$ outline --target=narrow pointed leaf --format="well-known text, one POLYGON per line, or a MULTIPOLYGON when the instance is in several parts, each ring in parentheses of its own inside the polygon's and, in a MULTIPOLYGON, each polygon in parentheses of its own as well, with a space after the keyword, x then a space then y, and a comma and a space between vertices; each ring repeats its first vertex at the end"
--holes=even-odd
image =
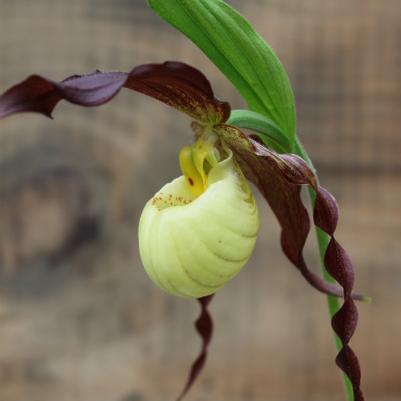
POLYGON ((250 109, 260 113, 271 119, 287 136, 289 141, 293 144, 295 136, 295 106, 294 97, 288 77, 282 65, 276 55, 264 40, 240 14, 223 1, 219 0, 148 0, 151 7, 164 19, 192 40, 226 76, 234 85, 246 101, 250 109))
POLYGON ((334 231, 337 225, 338 217, 338 209, 334 198, 329 192, 318 185, 315 175, 302 158, 291 154, 281 155, 269 150, 262 145, 248 137, 236 128, 225 124, 221 124, 215 128, 218 133, 235 153, 238 162, 246 177, 254 182, 268 202, 280 223, 282 228, 281 241, 284 253, 314 287, 324 292, 343 297, 345 302, 332 319, 332 327, 340 339, 343 346, 336 359, 337 364, 346 374, 352 383, 355 401, 364 401, 360 386, 360 369, 358 361, 348 344, 356 328, 358 315, 354 300, 365 298, 351 293, 354 281, 354 270, 350 259, 346 252, 334 238, 334 231), (325 256, 325 267, 332 277, 340 284, 341 288, 333 286, 312 273, 308 268, 303 257, 303 250, 310 226, 308 214, 303 205, 300 195, 301 185, 309 185, 316 193, 316 202, 314 210, 314 224, 327 233, 331 237, 325 256))
POLYGON ((60 82, 56 82, 38 75, 32 75, 20 83, 12 87, 0 96, 0 118, 20 112, 38 112, 50 117, 53 110, 60 100, 65 100, 75 104, 88 107, 99 106, 111 100, 123 87, 143 93, 179 110, 205 124, 213 124, 225 121, 229 116, 230 108, 228 103, 221 102, 215 98, 209 82, 203 74, 191 66, 178 62, 166 62, 162 64, 149 64, 137 66, 130 73, 120 72, 102 72, 98 71, 83 75, 73 75, 60 82))

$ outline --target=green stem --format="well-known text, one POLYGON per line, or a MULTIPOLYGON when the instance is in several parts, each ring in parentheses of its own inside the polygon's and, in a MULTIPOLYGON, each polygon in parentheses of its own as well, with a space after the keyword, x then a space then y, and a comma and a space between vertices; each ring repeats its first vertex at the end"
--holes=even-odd
MULTIPOLYGON (((324 257, 329 241, 329 236, 316 226, 316 234, 319 250, 322 270, 324 278, 327 282, 333 283, 335 281, 326 270, 324 264, 324 257)), ((305 160, 313 171, 316 171, 310 158, 298 138, 297 138, 294 149, 294 152, 305 160)), ((327 298, 328 308, 330 317, 331 319, 341 306, 341 299, 328 294, 327 298)), ((346 393, 347 401, 354 401, 353 390, 352 384, 347 376, 342 374, 346 393)), ((335 333, 334 335, 336 348, 338 352, 342 349, 342 342, 335 333)), ((314 191, 309 187, 309 195, 312 207, 314 205, 316 196, 314 191)))

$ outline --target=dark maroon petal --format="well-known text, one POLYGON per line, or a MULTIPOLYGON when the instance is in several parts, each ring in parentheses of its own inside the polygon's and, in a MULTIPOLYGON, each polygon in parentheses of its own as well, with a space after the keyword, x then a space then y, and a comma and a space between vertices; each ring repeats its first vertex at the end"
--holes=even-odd
MULTIPOLYGON (((270 205, 282 228, 281 237, 281 244, 284 252, 289 259, 298 269, 306 280, 316 289, 327 294, 343 297, 343 289, 337 285, 328 283, 308 268, 303 256, 303 250, 310 228, 309 216, 300 196, 301 185, 306 184, 316 186, 316 180, 314 175, 307 165, 300 157, 290 154, 283 155, 271 151, 242 133, 238 128, 224 124, 215 126, 215 130, 232 149, 246 177, 257 186, 270 205)), ((361 294, 353 294, 354 299, 366 299, 361 294)))
POLYGON ((333 197, 328 191, 316 185, 316 200, 314 214, 314 218, 315 224, 323 230, 331 237, 325 255, 325 265, 326 269, 330 274, 343 287, 344 293, 344 303, 337 313, 332 317, 332 325, 333 329, 342 341, 343 347, 336 359, 336 363, 346 374, 349 378, 353 386, 355 401, 363 401, 364 397, 360 388, 360 380, 361 376, 359 363, 356 356, 348 344, 357 326, 358 315, 356 307, 352 298, 352 289, 354 281, 354 271, 352 263, 348 255, 344 249, 334 238, 334 232, 338 219, 338 210, 333 197))
POLYGON ((212 295, 198 299, 201 307, 201 312, 198 318, 195 322, 196 329, 200 336, 202 340, 202 345, 201 350, 197 358, 193 363, 185 386, 183 390, 177 400, 178 401, 182 400, 193 384, 202 370, 207 356, 207 350, 212 336, 213 330, 213 324, 211 316, 207 308, 209 304, 213 297, 212 295))
POLYGON ((332 238, 329 243, 326 251, 325 258, 325 266, 336 266, 336 268, 331 268, 329 272, 333 277, 344 289, 345 296, 350 295, 353 285, 354 281, 354 273, 351 260, 350 259, 346 252, 336 240, 332 238), (337 268, 337 266, 341 266, 341 269, 337 268))
POLYGON ((341 312, 335 315, 332 320, 332 325, 333 329, 345 343, 348 343, 353 335, 357 326, 358 316, 358 312, 354 302, 348 300, 345 301, 340 310, 341 312))
POLYGON ((33 75, 6 91, 0 98, 0 118, 19 112, 38 112, 50 117, 53 110, 59 101, 63 99, 75 104, 88 107, 98 106, 111 100, 123 87, 140 92, 154 98, 187 114, 193 118, 205 124, 213 124, 223 122, 227 119, 230 113, 230 107, 228 103, 219 101, 215 98, 209 82, 203 74, 191 66, 178 62, 166 62, 162 64, 149 64, 137 66, 130 73, 120 72, 102 72, 98 71, 83 75, 74 75, 58 83, 38 75, 33 75))
POLYGON ((266 148, 261 144, 248 137, 238 129, 224 124, 215 126, 215 131, 232 149, 240 166, 246 177, 256 185, 266 199, 282 227, 281 242, 284 253, 298 269, 311 285, 319 290, 332 295, 343 296, 345 302, 332 319, 332 327, 342 342, 343 347, 336 359, 337 364, 349 377, 353 385, 355 401, 363 401, 363 397, 360 387, 360 370, 358 361, 348 344, 356 328, 358 317, 357 310, 353 299, 363 299, 364 297, 351 294, 354 281, 354 270, 350 259, 346 252, 335 239, 333 235, 338 222, 338 208, 334 197, 326 190, 318 185, 315 175, 305 162, 296 155, 288 154, 278 154, 266 148), (302 184, 311 186, 316 193, 316 200, 314 210, 314 223, 331 237, 325 255, 325 268, 339 284, 341 288, 327 283, 308 269, 303 256, 303 250, 310 227, 309 216, 302 202, 300 194, 302 184))
POLYGON ((317 200, 315 204, 314 213, 314 221, 318 223, 325 232, 333 232, 335 231, 338 219, 338 208, 337 203, 335 199, 328 191, 321 187, 320 187, 319 191, 316 196, 317 196, 317 200))
POLYGON ((360 386, 361 376, 360 372, 360 368, 358 359, 355 354, 349 346, 345 345, 339 353, 336 358, 336 362, 339 367, 346 373, 350 380, 353 384, 354 392, 354 401, 363 401, 364 397, 361 391, 360 386))

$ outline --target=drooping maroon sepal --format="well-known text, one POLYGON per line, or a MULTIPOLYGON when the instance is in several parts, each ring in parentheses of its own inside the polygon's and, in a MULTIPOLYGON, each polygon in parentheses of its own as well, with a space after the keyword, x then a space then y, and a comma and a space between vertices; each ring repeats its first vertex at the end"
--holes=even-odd
POLYGON ((237 128, 225 124, 221 124, 215 127, 215 131, 229 146, 234 153, 239 164, 246 177, 256 185, 271 207, 281 226, 281 244, 285 254, 312 286, 319 290, 332 295, 344 297, 344 303, 338 312, 332 317, 332 327, 342 341, 343 347, 336 359, 337 365, 347 374, 353 385, 355 401, 363 401, 363 397, 360 387, 360 370, 358 360, 348 344, 356 328, 358 317, 354 299, 364 299, 364 297, 352 293, 354 278, 353 266, 349 257, 345 251, 334 238, 334 233, 338 218, 338 208, 334 197, 326 190, 318 185, 316 177, 305 161, 296 155, 275 153, 243 133, 237 128), (301 185, 310 185, 316 193, 316 201, 314 209, 314 223, 331 237, 325 256, 325 267, 341 287, 327 283, 308 268, 303 256, 303 251, 310 228, 310 219, 300 197, 301 185))
POLYGON ((230 112, 230 107, 228 103, 219 101, 215 98, 209 82, 205 76, 195 68, 181 62, 166 62, 162 64, 148 64, 136 66, 130 73, 120 72, 103 72, 97 71, 83 75, 73 75, 60 82, 56 82, 38 75, 33 75, 7 90, 0 98, 0 118, 19 112, 38 112, 50 117, 54 108, 60 100, 65 100, 75 104, 88 107, 99 106, 111 100, 124 87, 144 94, 154 98, 187 114, 191 117, 205 124, 210 125, 226 121, 230 112))

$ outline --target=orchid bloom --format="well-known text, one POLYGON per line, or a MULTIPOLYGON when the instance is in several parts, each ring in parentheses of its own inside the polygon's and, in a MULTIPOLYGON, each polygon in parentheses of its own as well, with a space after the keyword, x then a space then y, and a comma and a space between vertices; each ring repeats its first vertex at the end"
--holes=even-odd
POLYGON ((284 253, 309 283, 319 291, 344 298, 344 304, 333 318, 332 326, 344 345, 335 361, 352 381, 355 401, 363 401, 363 396, 360 387, 360 371, 358 361, 348 344, 356 327, 357 313, 354 301, 363 297, 352 293, 354 276, 351 262, 345 251, 333 237, 338 218, 338 209, 334 197, 319 185, 314 173, 304 160, 293 154, 279 153, 261 144, 259 140, 227 122, 231 111, 228 103, 217 100, 206 77, 194 67, 178 62, 137 66, 130 73, 97 71, 86 75, 73 75, 59 83, 35 74, 7 90, 0 98, 0 118, 21 112, 38 112, 50 117, 55 106, 62 99, 81 106, 98 106, 109 101, 124 87, 152 97, 189 115, 193 120, 191 126, 195 134, 195 143, 183 148, 179 154, 182 176, 167 184, 154 195, 145 206, 139 225, 139 245, 141 258, 147 274, 158 287, 173 295, 198 298, 202 309, 196 326, 203 340, 201 353, 193 365, 182 397, 192 384, 203 366, 212 332, 212 322, 207 307, 213 294, 227 283, 245 264, 253 250, 259 225, 258 210, 247 181, 253 182, 270 206, 281 226, 281 244, 284 253), (303 250, 310 227, 309 217, 300 197, 301 188, 305 185, 312 188, 316 195, 313 223, 330 236, 325 258, 325 267, 339 285, 329 284, 308 268, 303 256, 303 250))
POLYGON ((139 228, 139 244, 142 261, 149 276, 160 288, 174 295, 197 298, 212 294, 220 288, 242 268, 252 254, 259 225, 258 211, 255 200, 246 181, 237 165, 229 148, 218 150, 215 144, 217 137, 206 132, 190 147, 184 147, 180 153, 180 163, 183 175, 165 186, 147 203, 141 217, 139 228))

